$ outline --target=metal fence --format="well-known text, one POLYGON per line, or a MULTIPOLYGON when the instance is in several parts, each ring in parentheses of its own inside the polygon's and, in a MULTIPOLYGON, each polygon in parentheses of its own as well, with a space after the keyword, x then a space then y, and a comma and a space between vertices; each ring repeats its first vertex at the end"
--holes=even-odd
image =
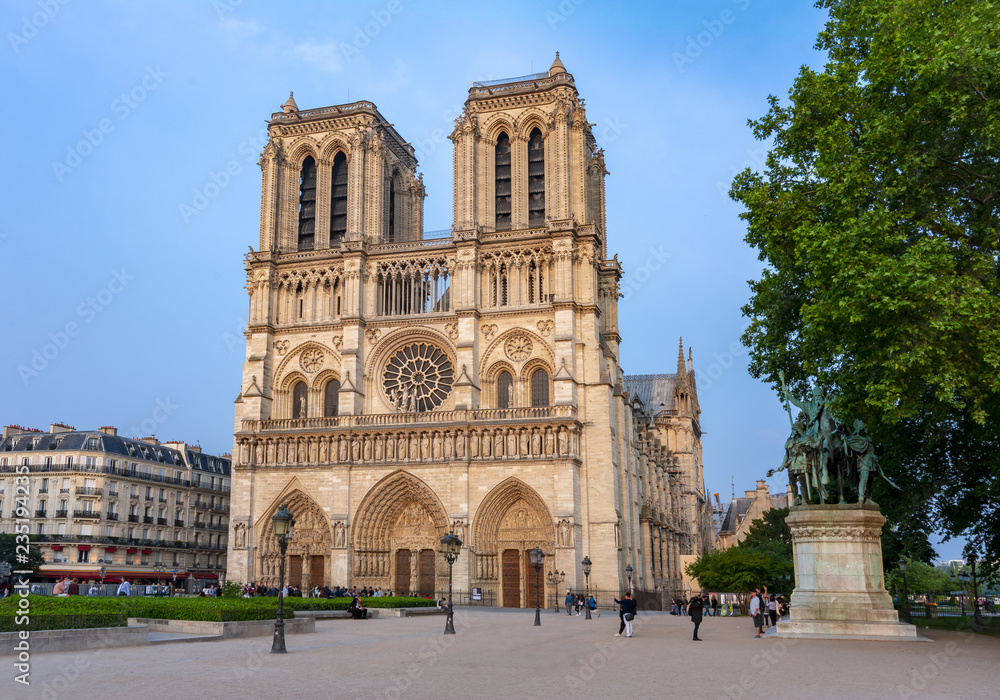
MULTIPOLYGON (((116 596, 120 583, 106 583, 104 584, 79 584, 79 595, 87 597, 111 597, 116 596)), ((169 585, 136 585, 131 586, 130 596, 139 597, 170 596, 173 592, 169 585)), ((56 582, 46 582, 44 583, 30 583, 29 593, 37 595, 51 596, 56 582)))
MULTIPOLYGON (((909 604, 909 609, 911 617, 929 618, 934 617, 973 617, 973 606, 958 606, 946 604, 940 604, 933 606, 918 602, 909 604)), ((995 612, 991 613, 987 612, 982 605, 980 608, 980 615, 983 617, 1000 617, 1000 613, 995 612)), ((905 612, 903 605, 899 602, 896 606, 901 619, 905 612)))

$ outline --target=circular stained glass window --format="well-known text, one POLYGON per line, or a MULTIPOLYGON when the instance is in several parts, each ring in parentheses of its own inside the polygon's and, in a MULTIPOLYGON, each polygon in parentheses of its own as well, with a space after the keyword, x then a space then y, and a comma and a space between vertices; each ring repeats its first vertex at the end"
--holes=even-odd
POLYGON ((384 390, 389 401, 399 412, 421 412, 435 410, 446 400, 452 388, 454 380, 454 371, 452 363, 446 354, 433 345, 426 343, 414 343, 400 349, 389 361, 384 374, 384 390))

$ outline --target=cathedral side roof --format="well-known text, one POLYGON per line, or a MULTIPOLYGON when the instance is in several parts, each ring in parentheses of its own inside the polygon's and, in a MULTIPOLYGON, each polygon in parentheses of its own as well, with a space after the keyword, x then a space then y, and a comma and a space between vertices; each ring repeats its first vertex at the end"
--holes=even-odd
POLYGON ((639 398, 653 416, 662 411, 674 409, 674 390, 679 375, 673 374, 649 374, 647 375, 628 375, 624 377, 625 383, 631 393, 639 398))

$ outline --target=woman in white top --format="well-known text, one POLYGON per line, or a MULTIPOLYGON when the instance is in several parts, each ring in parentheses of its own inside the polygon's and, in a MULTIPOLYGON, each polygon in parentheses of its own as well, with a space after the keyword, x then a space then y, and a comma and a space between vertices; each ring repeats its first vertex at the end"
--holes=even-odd
POLYGON ((769 597, 767 605, 771 626, 776 626, 777 620, 777 603, 775 595, 771 594, 769 597))

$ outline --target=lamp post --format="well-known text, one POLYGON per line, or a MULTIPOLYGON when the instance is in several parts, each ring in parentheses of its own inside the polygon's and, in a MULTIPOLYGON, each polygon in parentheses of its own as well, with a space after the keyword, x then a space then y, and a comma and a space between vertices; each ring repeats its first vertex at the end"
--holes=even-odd
POLYGON ((278 604, 272 648, 270 653, 287 653, 284 636, 283 603, 283 591, 285 564, 285 557, 288 541, 291 537, 291 533, 295 522, 292 514, 288 509, 286 505, 282 505, 272 518, 274 533, 278 541, 280 552, 278 599, 278 604))
POLYGON ((555 588, 556 592, 556 598, 554 607, 554 611, 557 615, 559 611, 558 586, 565 580, 565 572, 558 572, 554 570, 546 574, 547 582, 555 588))
POLYGON ((628 582, 628 589, 630 594, 633 594, 632 577, 633 569, 631 565, 627 564, 625 568, 625 572, 627 576, 628 582))
POLYGON ((462 542, 455 534, 449 533, 440 539, 442 552, 446 559, 449 565, 449 596, 447 612, 447 619, 444 634, 456 634, 453 622, 452 572, 453 563, 459 555, 461 550, 462 542))
POLYGON ((591 612, 589 604, 589 577, 591 570, 592 564, 588 554, 582 561, 582 566, 585 577, 586 606, 584 606, 586 610, 586 620, 591 620, 591 612))
POLYGON ((536 612, 534 626, 541 626, 540 613, 540 600, 541 594, 540 573, 544 563, 544 553, 541 549, 537 547, 529 552, 529 559, 536 572, 536 612))
POLYGON ((903 589, 904 611, 904 616, 907 623, 912 623, 912 620, 909 605, 907 588, 906 575, 907 564, 905 558, 900 557, 898 565, 903 577, 903 589))
POLYGON ((160 583, 162 575, 166 570, 166 566, 161 562, 156 562, 154 565, 154 570, 157 574, 157 594, 160 595, 160 583))

